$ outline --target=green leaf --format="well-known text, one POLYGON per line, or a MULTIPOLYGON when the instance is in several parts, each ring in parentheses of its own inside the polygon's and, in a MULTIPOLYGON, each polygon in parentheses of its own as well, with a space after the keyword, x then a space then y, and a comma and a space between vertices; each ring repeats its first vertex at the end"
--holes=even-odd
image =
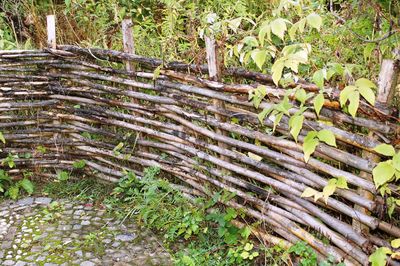
POLYGON ((153 80, 157 80, 159 78, 161 71, 162 67, 164 66, 162 64, 158 66, 153 72, 153 80))
POLYGON ((343 189, 348 189, 348 185, 347 184, 346 178, 342 176, 339 176, 336 183, 337 187, 343 189))
POLYGON ((260 70, 262 70, 262 67, 266 59, 267 52, 264 50, 255 49, 255 50, 251 52, 251 56, 254 61, 260 70))
POLYGON ((394 248, 399 248, 400 246, 400 238, 396 239, 395 239, 391 241, 391 246, 394 248))
POLYGON ((309 187, 307 187, 303 192, 301 195, 301 197, 311 197, 315 195, 315 194, 319 192, 314 189, 309 187))
POLYGON ((294 138, 297 143, 297 138, 302 128, 304 119, 304 115, 298 115, 296 116, 292 116, 289 121, 289 124, 291 128, 290 133, 294 138))
POLYGON ((324 72, 321 68, 321 70, 319 70, 315 72, 314 73, 312 79, 315 84, 320 88, 323 88, 324 86, 324 72))
POLYGON ((274 20, 270 23, 272 33, 279 37, 282 41, 285 37, 285 33, 287 29, 286 25, 286 21, 285 20, 281 18, 278 18, 274 20))
POLYGON ((395 169, 392 164, 392 160, 389 160, 384 162, 380 162, 373 170, 373 178, 376 188, 378 188, 382 185, 385 184, 390 181, 393 177, 395 173, 395 169))
POLYGON ((315 13, 312 13, 308 15, 306 19, 307 19, 307 23, 312 27, 320 31, 321 25, 322 27, 322 21, 323 23, 321 16, 315 13))
POLYGON ((29 180, 25 178, 26 179, 21 180, 19 183, 20 185, 27 193, 32 194, 34 190, 34 186, 32 182, 29 180))
POLYGON ((349 94, 349 103, 348 110, 352 117, 355 117, 359 106, 359 101, 360 93, 358 91, 354 91, 349 94))
POLYGON ((372 253, 369 257, 369 262, 371 262, 371 266, 385 266, 386 264, 387 256, 385 255, 393 253, 392 252, 389 248, 385 247, 381 247, 377 249, 376 249, 374 253, 372 253))
POLYGON ((244 250, 249 251, 251 251, 253 249, 254 245, 250 243, 246 243, 244 247, 244 250))
POLYGON ((381 144, 377 146, 373 149, 373 150, 380 154, 387 156, 394 156, 395 154, 395 148, 394 150, 393 146, 386 144, 381 144))
POLYGON ((363 97, 373 106, 375 105, 375 94, 371 88, 365 87, 361 87, 357 89, 363 97))
POLYGON ((240 256, 244 259, 247 259, 249 256, 250 255, 248 251, 243 251, 240 256))
POLYGON ((262 112, 261 112, 257 115, 259 120, 262 125, 265 118, 266 117, 270 114, 273 109, 274 108, 264 108, 262 112))
POLYGON ((6 142, 4 136, 2 132, 0 132, 0 141, 4 143, 5 145, 6 142))
POLYGON ((65 171, 60 171, 62 172, 58 172, 57 176, 58 180, 63 181, 65 181, 69 179, 69 173, 65 171))
POLYGON ((366 43, 363 53, 365 62, 366 61, 368 61, 368 60, 371 56, 373 50, 375 49, 376 45, 375 43, 368 43, 367 45, 366 43))
POLYGON ((393 156, 392 161, 393 166, 396 170, 400 171, 400 152, 399 152, 393 156))
POLYGON ((320 93, 315 97, 313 102, 315 111, 318 116, 319 116, 319 114, 323 106, 324 102, 324 97, 323 93, 320 93))
POLYGON ((339 99, 341 107, 345 106, 346 103, 349 97, 350 93, 357 89, 357 87, 353 86, 347 86, 340 92, 340 96, 339 99))
POLYGON ((80 161, 76 161, 73 163, 73 167, 76 169, 81 169, 85 167, 86 165, 86 164, 85 160, 78 160, 80 161))
POLYGON ((279 84, 279 80, 281 79, 283 70, 284 68, 284 60, 280 58, 276 61, 275 62, 271 68, 272 73, 272 77, 273 81, 277 87, 279 84))
POLYGON ((230 29, 236 33, 238 28, 239 28, 240 24, 241 24, 242 18, 238 17, 240 18, 238 18, 228 21, 228 25, 230 29))
POLYGON ((306 163, 307 163, 311 155, 315 150, 315 149, 319 143, 318 139, 313 138, 313 139, 306 140, 306 138, 305 137, 303 145, 304 159, 306 163))
POLYGON ((296 98, 300 103, 304 104, 307 99, 307 94, 305 90, 301 88, 302 89, 297 89, 295 93, 295 96, 296 98))
POLYGON ((251 232, 251 228, 249 226, 245 226, 241 231, 241 233, 240 233, 243 238, 246 239, 250 236, 251 232))
POLYGON ((277 126, 278 126, 278 125, 284 114, 285 113, 280 113, 276 115, 273 122, 273 131, 275 131, 277 126))
POLYGON ((253 36, 246 36, 243 40, 243 42, 247 45, 251 47, 258 47, 259 45, 257 39, 253 36))
POLYGON ((376 88, 376 85, 371 81, 365 78, 361 78, 359 79, 355 82, 355 85, 360 88, 366 87, 367 88, 376 88))
POLYGON ((260 44, 261 48, 262 47, 264 46, 265 36, 267 33, 267 37, 269 41, 271 38, 271 30, 270 26, 268 22, 264 22, 261 27, 259 32, 258 37, 260 44))
POLYGON ((329 145, 332 146, 336 147, 336 143, 334 134, 329 130, 325 129, 319 131, 317 136, 319 140, 324 142, 329 145))
POLYGON ((18 198, 19 192, 19 187, 17 186, 11 186, 7 191, 8 195, 11 199, 16 200, 18 198))
POLYGON ((336 184, 330 184, 326 185, 323 189, 323 195, 326 205, 327 203, 327 199, 328 201, 329 196, 333 195, 334 191, 335 193, 336 188, 336 184))

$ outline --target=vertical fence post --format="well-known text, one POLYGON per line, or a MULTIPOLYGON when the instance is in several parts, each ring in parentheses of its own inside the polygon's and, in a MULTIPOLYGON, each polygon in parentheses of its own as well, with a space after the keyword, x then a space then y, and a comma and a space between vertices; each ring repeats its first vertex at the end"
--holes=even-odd
MULTIPOLYGON (((388 60, 386 59, 382 61, 381 68, 378 81, 377 102, 376 100, 377 105, 385 109, 389 109, 392 102, 398 80, 399 74, 399 70, 397 66, 397 62, 394 60, 388 60)), ((355 231, 365 234, 369 232, 368 226, 364 225, 360 222, 353 219, 353 227, 355 231)), ((362 153, 362 157, 372 162, 379 162, 380 158, 379 156, 373 153, 363 150, 362 153)), ((363 197, 368 199, 373 200, 373 194, 366 190, 359 188, 357 190, 359 194, 363 197)), ((373 181, 372 175, 366 172, 361 171, 360 176, 365 179, 373 181)), ((360 206, 356 205, 354 208, 359 211, 368 214, 368 210, 360 206)), ((374 140, 378 139, 376 135, 373 131, 370 131, 368 137, 374 140)))
MULTIPOLYGON (((133 33, 133 23, 131 18, 130 18, 123 19, 122 24, 123 48, 125 53, 134 54, 135 54, 135 49, 133 33)), ((136 69, 135 66, 134 62, 127 60, 125 63, 125 68, 126 70, 134 73, 136 69)), ((133 98, 131 102, 138 104, 141 102, 137 99, 133 98)), ((142 147, 139 149, 146 152, 148 151, 147 147, 142 147)), ((141 125, 138 123, 134 123, 139 125, 141 125)), ((137 113, 134 115, 138 115, 137 113)))
MULTIPOLYGON (((54 49, 58 48, 56 46, 56 32, 55 15, 47 15, 47 44, 48 48, 54 49)), ((54 133, 53 137, 57 152, 58 153, 57 141, 58 137, 58 133, 54 133)), ((55 116, 53 123, 53 124, 56 128, 60 123, 55 116)), ((54 69, 50 69, 51 74, 52 73, 56 73, 54 69)))
MULTIPOLYGON (((214 81, 219 81, 220 77, 219 68, 218 54, 216 42, 214 37, 205 36, 205 41, 207 57, 208 69, 209 74, 209 78, 214 81)), ((220 108, 225 108, 224 101, 217 99, 213 99, 213 105, 220 108)), ((216 130, 217 134, 220 134, 226 136, 228 135, 227 132, 217 128, 216 130)), ((222 122, 225 120, 223 116, 218 114, 214 114, 216 119, 222 122)), ((218 146, 225 149, 229 148, 229 146, 222 142, 218 142, 218 146)), ((220 158, 228 162, 230 161, 228 157, 221 155, 220 158)))
MULTIPOLYGON (((122 26, 123 44, 124 52, 132 54, 135 54, 134 42, 133 33, 132 29, 133 23, 131 19, 124 19, 122 22, 122 26)), ((130 61, 126 61, 125 63, 125 67, 127 71, 131 71, 134 72, 135 68, 134 63, 130 61)))
POLYGON ((56 34, 55 19, 55 15, 48 15, 47 18, 47 44, 49 48, 56 49, 56 34))

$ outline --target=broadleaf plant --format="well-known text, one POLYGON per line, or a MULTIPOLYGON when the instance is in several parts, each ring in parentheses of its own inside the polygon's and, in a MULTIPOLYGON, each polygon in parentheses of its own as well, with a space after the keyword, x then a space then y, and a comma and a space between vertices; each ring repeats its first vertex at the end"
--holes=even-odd
POLYGON ((355 118, 359 105, 360 95, 369 103, 374 106, 375 104, 375 94, 373 90, 377 87, 374 83, 369 80, 364 78, 361 78, 356 81, 354 85, 347 86, 341 91, 339 99, 342 108, 349 102, 348 106, 348 110, 351 115, 355 118))

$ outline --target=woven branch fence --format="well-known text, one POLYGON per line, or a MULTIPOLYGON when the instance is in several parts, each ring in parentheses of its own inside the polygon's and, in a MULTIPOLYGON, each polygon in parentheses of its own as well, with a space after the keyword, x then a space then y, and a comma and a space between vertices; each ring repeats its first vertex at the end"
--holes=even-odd
MULTIPOLYGON (((264 130, 274 124, 268 117, 261 124, 257 116, 261 109, 270 107, 284 96, 286 90, 273 86, 270 76, 234 68, 223 70, 223 77, 233 81, 226 83, 208 79, 209 65, 188 65, 181 63, 166 63, 159 60, 116 51, 83 48, 60 44, 56 49, 13 51, 0 51, 0 130, 7 142, 1 145, 0 158, 5 158, 10 154, 18 154, 15 168, 6 170, 15 178, 19 179, 27 168, 38 176, 51 177, 60 170, 82 173, 116 183, 128 169, 141 177, 143 167, 158 166, 184 194, 198 196, 212 196, 212 192, 226 190, 236 195, 231 201, 221 203, 242 211, 250 221, 261 221, 263 226, 254 229, 253 233, 268 244, 287 246, 302 240, 316 250, 320 259, 332 257, 349 265, 367 265, 369 256, 376 246, 390 246, 386 239, 400 238, 400 228, 384 220, 385 201, 377 192, 370 175, 379 156, 371 150, 382 142, 373 136, 381 135, 390 140, 399 130, 399 123, 384 113, 361 101, 358 118, 353 118, 341 111, 337 102, 339 91, 332 90, 324 105, 319 120, 312 111, 305 111, 306 120, 296 143, 289 134, 288 120, 284 116, 273 135, 264 130), (321 143, 308 162, 304 162, 301 144, 308 131, 328 129, 334 133, 338 144, 338 149, 321 143), (337 189, 327 201, 300 197, 307 186, 321 191, 331 178, 345 177, 350 189, 337 189), (268 98, 256 110, 248 99, 248 92, 260 83, 266 84, 268 98), (71 166, 74 162, 82 159, 86 160, 86 168, 77 170, 71 166), (38 146, 45 147, 46 152, 39 152, 38 146), (375 132, 375 135, 359 132, 375 132)), ((291 86, 300 86, 309 92, 318 90, 316 85, 300 82, 291 86)), ((289 111, 294 114, 298 109, 294 108, 289 111)))

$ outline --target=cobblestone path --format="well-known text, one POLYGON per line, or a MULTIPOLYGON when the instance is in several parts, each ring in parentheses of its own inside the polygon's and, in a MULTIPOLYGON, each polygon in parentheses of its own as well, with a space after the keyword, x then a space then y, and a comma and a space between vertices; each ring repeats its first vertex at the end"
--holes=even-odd
POLYGON ((65 200, 54 201, 50 198, 40 197, 28 197, 15 202, 7 201, 0 203, 0 265, 42 265, 46 266, 57 265, 78 265, 82 266, 103 265, 111 266, 138 265, 172 265, 171 259, 169 255, 158 242, 156 237, 150 232, 139 228, 133 223, 121 222, 112 217, 109 217, 105 211, 94 207, 90 204, 65 200))

